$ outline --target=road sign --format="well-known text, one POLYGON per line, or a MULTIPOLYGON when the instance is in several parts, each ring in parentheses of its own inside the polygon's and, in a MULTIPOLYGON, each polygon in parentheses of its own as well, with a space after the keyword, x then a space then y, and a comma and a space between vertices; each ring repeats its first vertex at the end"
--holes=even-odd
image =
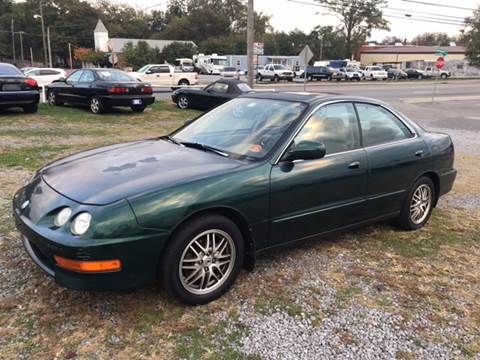
POLYGON ((447 50, 437 49, 436 50, 436 54, 443 57, 448 55, 448 51, 447 50))
POLYGON ((306 45, 300 53, 299 56, 299 58, 305 61, 305 66, 307 66, 309 61, 313 58, 314 54, 313 53, 308 45, 306 45))
POLYGON ((445 65, 445 59, 443 57, 439 57, 436 61, 435 65, 438 70, 442 69, 445 65))
POLYGON ((256 55, 263 55, 264 53, 264 43, 256 42, 254 42, 253 45, 253 54, 256 55))

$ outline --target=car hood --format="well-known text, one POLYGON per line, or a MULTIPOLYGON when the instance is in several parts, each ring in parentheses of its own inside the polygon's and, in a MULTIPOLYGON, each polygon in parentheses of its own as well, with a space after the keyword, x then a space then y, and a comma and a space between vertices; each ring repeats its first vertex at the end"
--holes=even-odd
POLYGON ((45 182, 57 192, 79 203, 97 205, 105 205, 130 196, 145 192, 149 192, 166 188, 179 184, 196 180, 226 172, 240 166, 240 162, 211 153, 196 149, 188 148, 165 141, 156 139, 108 146, 83 152, 60 159, 46 166, 40 171, 45 182))

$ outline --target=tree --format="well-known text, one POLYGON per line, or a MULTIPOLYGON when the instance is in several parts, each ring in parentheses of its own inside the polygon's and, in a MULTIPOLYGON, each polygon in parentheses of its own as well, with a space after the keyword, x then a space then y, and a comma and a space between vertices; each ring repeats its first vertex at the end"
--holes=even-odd
POLYGON ((427 32, 422 34, 421 34, 412 39, 411 43, 415 45, 424 46, 448 46, 453 39, 448 36, 448 34, 439 32, 427 32))
POLYGON ((147 42, 143 41, 139 41, 136 45, 130 42, 125 45, 122 52, 122 62, 136 70, 145 65, 151 63, 158 63, 162 61, 161 53, 157 47, 153 48, 149 46, 147 42))
POLYGON ((361 0, 343 1, 321 0, 316 0, 335 14, 342 24, 340 29, 343 33, 345 37, 346 47, 346 56, 351 57, 354 53, 366 40, 370 36, 373 29, 389 30, 388 21, 383 18, 383 13, 379 8, 387 4, 387 0, 361 0))
POLYGON ((403 45, 404 40, 396 36, 386 36, 381 42, 381 44, 386 45, 394 45, 397 43, 402 43, 403 45))
POLYGON ((81 62, 83 67, 87 64, 90 63, 97 65, 105 59, 105 54, 102 52, 87 48, 77 48, 75 49, 74 50, 74 59, 77 61, 81 62))
POLYGON ((469 31, 466 33, 464 38, 466 46, 466 55, 471 65, 480 66, 480 6, 479 9, 474 12, 472 17, 466 19, 466 24, 469 28, 469 31))
POLYGON ((176 58, 192 58, 196 52, 196 48, 191 44, 187 43, 174 42, 169 45, 165 46, 162 50, 161 54, 161 58, 165 61, 169 63, 173 63, 176 58))

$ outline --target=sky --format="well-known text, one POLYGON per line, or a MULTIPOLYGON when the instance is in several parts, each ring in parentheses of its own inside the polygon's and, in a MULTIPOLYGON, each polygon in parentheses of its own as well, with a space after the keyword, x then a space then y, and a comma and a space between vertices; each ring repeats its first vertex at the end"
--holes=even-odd
MULTIPOLYGON (((432 6, 416 3, 409 0, 388 0, 387 8, 384 13, 390 22, 390 31, 373 30, 371 40, 381 40, 388 36, 396 36, 400 38, 410 40, 418 34, 426 32, 445 32, 450 35, 456 35, 464 26, 453 24, 460 22, 463 18, 472 15, 472 10, 458 9, 439 6, 446 5, 469 9, 479 8, 480 0, 417 0, 421 2, 437 4, 432 6), (406 18, 404 14, 410 14, 411 18, 406 18), (412 20, 416 18, 423 21, 412 20)), ((271 23, 275 30, 288 32, 297 28, 309 33, 316 25, 338 25, 339 21, 336 17, 328 13, 327 9, 302 3, 316 3, 314 0, 297 0, 301 3, 285 0, 254 0, 255 10, 271 16, 271 23)), ((164 10, 169 0, 111 0, 120 3, 127 3, 142 9, 148 8, 160 4, 153 9, 164 10)))

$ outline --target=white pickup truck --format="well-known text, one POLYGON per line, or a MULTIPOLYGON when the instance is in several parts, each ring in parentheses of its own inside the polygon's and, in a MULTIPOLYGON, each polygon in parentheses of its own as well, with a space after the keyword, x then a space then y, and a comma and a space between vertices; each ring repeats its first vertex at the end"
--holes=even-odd
POLYGON ((130 74, 141 81, 150 83, 153 86, 180 86, 195 85, 198 81, 198 77, 197 73, 191 72, 175 72, 175 67, 168 64, 149 64, 144 66, 136 72, 131 72, 130 74))
POLYGON ((278 64, 266 64, 263 68, 259 68, 256 76, 257 80, 261 81, 264 79, 266 79, 277 82, 280 80, 292 81, 294 76, 295 76, 294 72, 282 65, 278 64))
POLYGON ((384 80, 388 78, 388 76, 387 71, 378 66, 367 66, 364 71, 365 77, 365 79, 377 80, 378 79, 384 80))

